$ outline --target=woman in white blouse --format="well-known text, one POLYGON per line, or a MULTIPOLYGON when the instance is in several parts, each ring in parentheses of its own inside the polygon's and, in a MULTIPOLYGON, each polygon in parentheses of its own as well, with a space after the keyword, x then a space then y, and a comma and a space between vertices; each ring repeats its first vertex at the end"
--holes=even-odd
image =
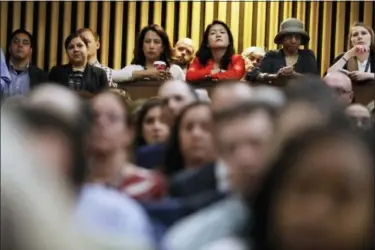
POLYGON ((135 49, 134 58, 131 64, 120 70, 113 70, 113 80, 117 82, 143 80, 145 79, 161 81, 167 80, 172 78, 176 80, 185 80, 185 75, 182 69, 177 65, 170 63, 171 61, 172 50, 168 36, 162 27, 154 24, 144 27, 141 31, 138 36, 135 49), (166 69, 162 70, 154 68, 154 61, 163 61, 166 65, 166 69))
POLYGON ((355 23, 350 30, 348 44, 349 49, 344 53, 340 55, 334 60, 334 64, 328 69, 328 72, 340 71, 348 75, 352 80, 360 82, 364 81, 375 80, 375 40, 374 33, 373 29, 362 23, 355 23))

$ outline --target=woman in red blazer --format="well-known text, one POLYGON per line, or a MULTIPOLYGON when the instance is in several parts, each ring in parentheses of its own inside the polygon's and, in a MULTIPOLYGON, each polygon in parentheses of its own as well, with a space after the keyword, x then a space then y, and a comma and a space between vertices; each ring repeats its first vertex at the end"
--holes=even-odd
POLYGON ((216 80, 240 80, 243 76, 245 72, 245 62, 241 55, 235 54, 232 34, 228 26, 223 22, 216 20, 209 24, 204 33, 203 40, 194 60, 187 71, 186 78, 187 81, 216 80))

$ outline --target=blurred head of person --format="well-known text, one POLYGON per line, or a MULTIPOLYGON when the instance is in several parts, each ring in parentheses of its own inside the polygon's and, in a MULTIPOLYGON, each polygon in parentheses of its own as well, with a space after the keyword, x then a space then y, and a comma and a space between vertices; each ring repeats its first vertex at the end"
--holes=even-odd
POLYGON ((358 23, 355 23, 351 26, 348 38, 348 49, 350 49, 355 46, 358 45, 364 45, 368 47, 373 50, 375 50, 375 39, 374 30, 369 26, 361 22, 356 22, 358 23))
POLYGON ((145 145, 150 145, 158 143, 162 143, 166 141, 168 137, 169 133, 169 128, 167 124, 162 120, 162 103, 160 99, 153 98, 145 102, 140 108, 136 115, 135 140, 134 142, 135 148, 141 147, 145 145))
MULTIPOLYGON (((305 77, 295 79, 291 81, 284 91, 286 100, 286 102, 282 107, 276 122, 275 134, 271 146, 268 151, 269 154, 267 158, 271 159, 277 155, 284 141, 291 136, 304 130, 321 124, 325 124, 333 120, 341 120, 346 117, 343 115, 343 105, 336 99, 331 97, 334 95, 333 90, 323 83, 319 77, 311 76, 303 76, 305 77)), ((342 120, 343 126, 346 125, 347 119, 342 120)))
POLYGON ((366 129, 371 128, 372 124, 370 111, 364 106, 360 104, 352 104, 346 108, 346 113, 353 121, 353 122, 357 127, 366 129))
POLYGON ((171 127, 176 117, 184 107, 197 100, 198 97, 195 91, 186 83, 182 81, 176 80, 171 80, 166 82, 160 87, 158 91, 158 95, 162 102, 162 116, 164 121, 171 127))
POLYGON ((33 38, 31 34, 27 31, 23 29, 17 29, 11 34, 8 48, 8 52, 10 56, 10 60, 16 63, 17 62, 21 62, 26 61, 30 62, 33 49, 33 38))
POLYGON ((204 166, 205 164, 213 162, 215 159, 215 153, 212 135, 212 127, 213 125, 211 108, 208 103, 202 102, 195 102, 184 108, 177 118, 175 123, 171 131, 170 139, 167 143, 165 167, 164 173, 170 176, 181 170, 198 168, 204 166))
POLYGON ((193 41, 189 38, 181 38, 175 45, 173 50, 174 60, 175 63, 183 68, 185 68, 189 65, 193 58, 195 50, 194 48, 193 41))
MULTIPOLYGON (((30 140, 28 128, 21 118, 17 110, 11 109, 7 109, 2 112, 1 127, 1 208, 1 249, 8 249, 19 250, 34 249, 45 250, 49 249, 62 250, 68 248, 74 250, 85 249, 94 247, 89 245, 83 244, 84 239, 73 223, 71 214, 74 203, 65 182, 60 174, 40 166, 48 163, 39 161, 38 157, 32 149, 35 142, 30 140), (57 233, 60 237, 55 237, 57 233)), ((44 151, 48 151, 47 147, 44 151)))
POLYGON ((80 68, 86 66, 88 59, 88 43, 86 39, 81 35, 77 33, 71 33, 65 40, 64 46, 68 57, 69 63, 74 67, 80 68))
POLYGON ((242 52, 242 57, 244 58, 245 62, 246 71, 250 71, 254 68, 258 66, 260 62, 263 58, 265 54, 266 53, 264 49, 259 47, 249 47, 242 52))
POLYGON ((344 105, 348 105, 352 103, 353 101, 354 93, 352 89, 352 84, 351 80, 347 75, 340 72, 331 72, 333 73, 328 73, 324 78, 324 83, 334 90, 337 96, 341 101, 344 105))
POLYGON ((245 102, 215 113, 214 120, 214 133, 215 143, 217 146, 218 154, 228 167, 228 177, 232 191, 242 194, 243 190, 255 189, 261 180, 265 170, 265 163, 266 149, 272 137, 274 129, 274 122, 276 110, 271 106, 261 102, 245 102))
POLYGON ((230 29, 227 24, 221 21, 215 20, 206 27, 200 47, 195 56, 199 59, 199 62, 203 65, 207 65, 208 61, 213 59, 212 51, 223 50, 225 51, 220 61, 220 69, 227 69, 231 61, 232 57, 235 53, 233 36, 230 29))
POLYGON ((252 91, 251 87, 247 84, 243 82, 223 82, 215 86, 211 95, 211 104, 213 112, 217 112, 224 109, 228 108, 239 103, 248 101, 252 96, 252 91))
POLYGON ((118 94, 110 91, 104 91, 90 100, 94 115, 94 122, 89 139, 90 143, 89 144, 90 152, 93 157, 105 158, 125 151, 131 144, 133 136, 132 130, 131 115, 128 110, 126 101, 118 94))
MULTIPOLYGON (((77 29, 77 33, 83 37, 87 42, 87 47, 89 62, 91 58, 97 60, 97 51, 99 50, 100 46, 99 36, 96 32, 89 28, 83 28, 78 30, 77 29)), ((94 62, 91 63, 95 63, 95 60, 94 62)))
POLYGON ((25 105, 14 106, 12 109, 25 130, 25 136, 30 144, 29 150, 41 164, 56 173, 66 181, 73 190, 78 191, 86 179, 87 171, 85 148, 85 130, 89 127, 84 125, 85 121, 81 118, 76 118, 81 120, 81 127, 76 124, 70 122, 60 114, 53 112, 53 110, 44 109, 29 104, 25 105))
POLYGON ((169 68, 172 54, 172 47, 169 38, 167 34, 162 27, 156 24, 152 24, 143 28, 140 32, 137 37, 134 54, 134 59, 132 64, 142 65, 143 66, 152 65, 157 60, 164 61, 169 68))
POLYGON ((373 201, 374 193, 374 148, 373 139, 367 135, 363 137, 350 126, 343 128, 341 124, 334 122, 328 125, 311 128, 295 135, 287 140, 278 158, 271 164, 270 169, 259 191, 254 200, 250 201, 253 218, 253 225, 250 231, 252 244, 252 249, 289 249, 293 250, 306 249, 374 249, 374 223, 374 205, 373 201))

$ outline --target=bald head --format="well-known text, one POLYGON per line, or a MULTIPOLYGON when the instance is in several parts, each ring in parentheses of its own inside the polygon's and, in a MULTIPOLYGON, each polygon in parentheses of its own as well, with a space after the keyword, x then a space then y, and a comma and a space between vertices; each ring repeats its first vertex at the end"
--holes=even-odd
POLYGON ((182 38, 175 44, 174 49, 174 55, 176 63, 182 67, 182 68, 186 68, 193 58, 195 50, 193 42, 190 38, 182 38))
POLYGON ((237 104, 242 102, 247 101, 251 98, 253 94, 252 90, 246 83, 240 82, 236 82, 232 83, 224 83, 217 86, 213 91, 211 96, 212 106, 213 112, 229 108, 237 104))
POLYGON ((347 75, 340 72, 331 72, 333 73, 329 73, 324 77, 323 81, 336 92, 340 100, 344 103, 348 105, 348 104, 352 103, 353 99, 352 83, 351 80, 347 75))
POLYGON ((346 110, 346 114, 353 119, 353 120, 358 127, 362 127, 367 128, 371 126, 371 115, 368 109, 364 106, 360 104, 353 104, 349 106, 348 106, 346 110))
POLYGON ((197 100, 196 96, 193 89, 186 83, 182 81, 178 80, 173 80, 165 82, 159 89, 158 95, 162 101, 163 105, 163 117, 168 124, 170 125, 173 123, 174 119, 180 112, 184 107, 197 100))
POLYGON ((54 84, 44 84, 37 87, 30 93, 29 100, 30 104, 41 108, 46 110, 51 111, 60 115, 65 119, 67 119, 74 123, 81 110, 80 109, 81 100, 75 93, 62 86, 54 84))

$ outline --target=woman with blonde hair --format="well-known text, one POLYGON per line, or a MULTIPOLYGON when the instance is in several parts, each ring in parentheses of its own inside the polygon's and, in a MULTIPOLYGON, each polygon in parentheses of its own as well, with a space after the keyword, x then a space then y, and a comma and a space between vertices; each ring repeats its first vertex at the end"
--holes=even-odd
MULTIPOLYGON (((348 41, 348 50, 336 57, 332 66, 327 70, 330 72, 339 71, 347 75, 352 79, 353 83, 361 83, 367 82, 373 85, 375 78, 375 37, 373 29, 365 24, 360 22, 357 22, 351 26, 348 41)), ((368 89, 358 85, 354 87, 357 101, 366 104, 374 98, 374 91, 368 91, 368 89), (361 100, 357 100, 359 95, 361 100)))

